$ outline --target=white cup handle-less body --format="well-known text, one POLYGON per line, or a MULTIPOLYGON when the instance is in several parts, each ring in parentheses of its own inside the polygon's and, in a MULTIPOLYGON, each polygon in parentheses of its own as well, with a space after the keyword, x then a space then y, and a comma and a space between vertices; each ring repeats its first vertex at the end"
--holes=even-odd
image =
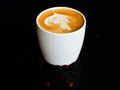
POLYGON ((65 65, 69 65, 76 61, 78 59, 83 43, 85 34, 86 20, 83 14, 79 12, 83 17, 84 19, 84 23, 82 27, 78 30, 70 33, 65 33, 61 34, 57 33, 53 33, 45 30, 38 25, 38 20, 37 20, 40 14, 38 16, 36 20, 37 22, 37 31, 38 39, 40 47, 41 50, 44 58, 49 64, 56 65, 61 65, 59 66, 65 65))

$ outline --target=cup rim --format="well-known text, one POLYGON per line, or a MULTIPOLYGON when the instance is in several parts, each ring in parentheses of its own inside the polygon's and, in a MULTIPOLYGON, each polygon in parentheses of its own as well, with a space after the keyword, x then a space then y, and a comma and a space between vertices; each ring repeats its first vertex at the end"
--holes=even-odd
POLYGON ((67 35, 75 33, 81 30, 86 24, 86 18, 84 14, 80 11, 76 9, 70 7, 62 6, 57 6, 55 7, 51 7, 46 9, 42 11, 37 15, 36 20, 37 27, 41 29, 43 31, 50 34, 59 35, 67 35), (81 14, 84 20, 82 27, 81 27, 77 30, 72 32, 66 33, 59 33, 51 32, 47 30, 46 30, 39 25, 38 22, 39 16, 45 12, 45 11, 50 10, 55 8, 56 9, 61 8, 65 8, 70 9, 77 12, 81 14))

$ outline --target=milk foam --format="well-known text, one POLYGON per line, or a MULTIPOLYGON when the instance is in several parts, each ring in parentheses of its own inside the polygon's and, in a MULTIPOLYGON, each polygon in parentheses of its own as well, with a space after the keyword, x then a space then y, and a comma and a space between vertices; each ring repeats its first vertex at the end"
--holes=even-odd
POLYGON ((70 26, 67 24, 71 21, 68 20, 68 15, 66 15, 54 13, 54 14, 48 17, 44 20, 44 23, 49 26, 55 24, 57 24, 61 27, 59 28, 66 30, 64 29, 68 30, 71 30, 70 26))

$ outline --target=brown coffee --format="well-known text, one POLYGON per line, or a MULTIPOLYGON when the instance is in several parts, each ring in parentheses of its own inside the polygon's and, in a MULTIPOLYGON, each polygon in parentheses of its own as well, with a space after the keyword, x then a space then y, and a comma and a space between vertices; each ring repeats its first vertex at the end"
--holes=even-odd
POLYGON ((38 22, 39 26, 48 31, 56 33, 66 33, 73 32, 77 30, 82 27, 84 23, 84 19, 80 12, 77 11, 73 9, 64 7, 60 7, 58 8, 53 8, 46 10, 40 14, 38 18, 38 22))

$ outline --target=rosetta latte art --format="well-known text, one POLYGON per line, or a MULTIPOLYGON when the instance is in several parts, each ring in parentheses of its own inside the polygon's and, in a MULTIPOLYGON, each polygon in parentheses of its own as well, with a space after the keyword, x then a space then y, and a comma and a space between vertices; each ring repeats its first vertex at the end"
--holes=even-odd
POLYGON ((49 25, 58 24, 61 29, 67 30, 71 30, 71 29, 68 23, 70 23, 70 20, 69 22, 68 17, 71 17, 67 15, 64 15, 55 13, 51 16, 47 17, 44 21, 45 24, 51 26, 49 25))
POLYGON ((65 8, 51 8, 53 9, 48 9, 41 13, 38 18, 38 23, 40 27, 44 30, 55 33, 68 33, 73 32, 78 30, 82 27, 84 23, 84 19, 82 15, 80 13, 73 9, 65 8))

